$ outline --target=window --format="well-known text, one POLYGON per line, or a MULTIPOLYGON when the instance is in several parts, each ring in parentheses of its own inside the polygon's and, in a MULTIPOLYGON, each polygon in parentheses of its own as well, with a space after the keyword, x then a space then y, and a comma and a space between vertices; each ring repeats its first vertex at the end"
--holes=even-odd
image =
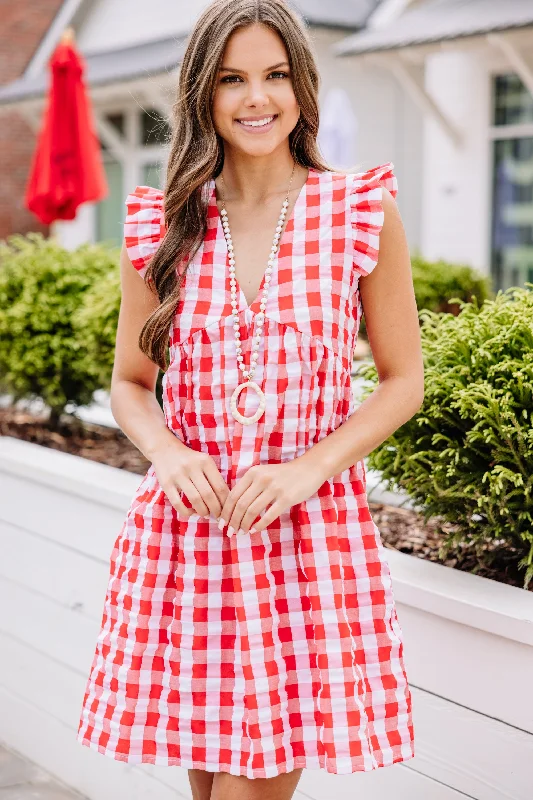
POLYGON ((156 144, 165 145, 170 137, 170 128, 166 120, 161 116, 159 112, 154 109, 150 109, 141 111, 141 137, 143 145, 152 145, 156 144))
POLYGON ((162 174, 162 166, 160 162, 156 162, 154 163, 148 163, 143 166, 143 184, 156 188, 161 189, 164 181, 164 177, 162 174))
POLYGON ((495 76, 493 88, 493 159, 492 216, 492 262, 491 267, 494 285, 497 290, 520 285, 533 280, 533 126, 533 99, 516 74, 495 76), (509 133, 504 128, 513 125, 509 133))
POLYGON ((103 163, 109 190, 108 197, 96 204, 96 225, 95 240, 120 246, 123 235, 123 226, 126 212, 125 201, 126 194, 134 190, 135 185, 146 185, 161 189, 164 182, 164 167, 170 134, 170 128, 163 116, 153 109, 143 110, 136 106, 123 110, 111 110, 104 115, 105 122, 112 128, 117 140, 116 147, 107 147, 104 141, 100 140, 103 163))
POLYGON ((96 239, 100 242, 104 241, 116 246, 120 246, 123 235, 123 222, 124 218, 123 203, 123 174, 122 165, 117 161, 106 156, 103 163, 109 190, 108 197, 96 204, 96 239))

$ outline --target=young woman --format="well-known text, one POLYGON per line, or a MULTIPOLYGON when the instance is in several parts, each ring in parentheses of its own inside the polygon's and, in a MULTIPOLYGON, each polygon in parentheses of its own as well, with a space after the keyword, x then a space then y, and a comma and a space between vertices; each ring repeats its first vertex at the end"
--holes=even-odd
POLYGON ((102 625, 82 710, 78 741, 117 760, 187 767, 195 800, 289 800, 305 766, 340 773, 367 771, 409 759, 415 754, 410 694, 404 667, 402 633, 397 617, 385 551, 368 508, 363 458, 419 409, 423 394, 422 358, 407 242, 394 197, 398 189, 391 162, 352 175, 327 169, 316 148, 318 75, 304 27, 282 0, 218 0, 209 6, 194 28, 183 59, 165 191, 139 185, 129 197, 121 262, 122 296, 112 388, 112 412, 127 435, 152 463, 139 487, 114 547, 102 625), (375 391, 355 410, 351 386, 351 360, 364 304, 368 336, 381 381, 375 391), (154 394, 159 367, 164 370, 164 415, 154 394))

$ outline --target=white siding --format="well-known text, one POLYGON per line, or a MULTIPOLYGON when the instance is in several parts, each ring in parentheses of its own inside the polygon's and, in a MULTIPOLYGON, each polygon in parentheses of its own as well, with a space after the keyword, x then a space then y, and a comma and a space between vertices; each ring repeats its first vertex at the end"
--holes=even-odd
POLYGON ((187 34, 194 21, 208 3, 207 0, 153 0, 147 2, 127 2, 123 0, 96 0, 91 5, 76 39, 84 52, 91 53, 122 48, 141 43, 187 34))

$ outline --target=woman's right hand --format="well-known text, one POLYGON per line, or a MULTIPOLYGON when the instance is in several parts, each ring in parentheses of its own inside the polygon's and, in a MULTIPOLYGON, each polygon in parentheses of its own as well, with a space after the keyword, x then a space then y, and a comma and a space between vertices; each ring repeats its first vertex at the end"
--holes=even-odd
POLYGON ((171 503, 179 514, 188 517, 195 513, 205 517, 213 516, 217 520, 230 490, 210 454, 193 450, 171 434, 173 438, 155 452, 152 461, 159 483, 171 503), (188 508, 180 497, 180 492, 187 499, 192 507, 188 508))

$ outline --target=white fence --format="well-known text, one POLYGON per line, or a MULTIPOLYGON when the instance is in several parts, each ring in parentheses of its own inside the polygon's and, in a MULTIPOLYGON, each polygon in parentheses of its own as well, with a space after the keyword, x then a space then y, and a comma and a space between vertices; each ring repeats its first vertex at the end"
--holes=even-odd
MULTIPOLYGON (((74 736, 101 615, 111 547, 142 477, 7 437, 0 437, 0 740, 30 758, 92 800, 167 800, 190 796, 186 771, 179 768, 131 767, 96 754, 78 744, 74 736)), ((465 796, 482 800, 524 800, 531 797, 533 750, 533 594, 388 550, 400 623, 404 633, 405 660, 412 691, 416 755, 411 761, 370 772, 338 777, 321 771, 304 771, 296 796, 299 800, 459 800, 465 796)))

